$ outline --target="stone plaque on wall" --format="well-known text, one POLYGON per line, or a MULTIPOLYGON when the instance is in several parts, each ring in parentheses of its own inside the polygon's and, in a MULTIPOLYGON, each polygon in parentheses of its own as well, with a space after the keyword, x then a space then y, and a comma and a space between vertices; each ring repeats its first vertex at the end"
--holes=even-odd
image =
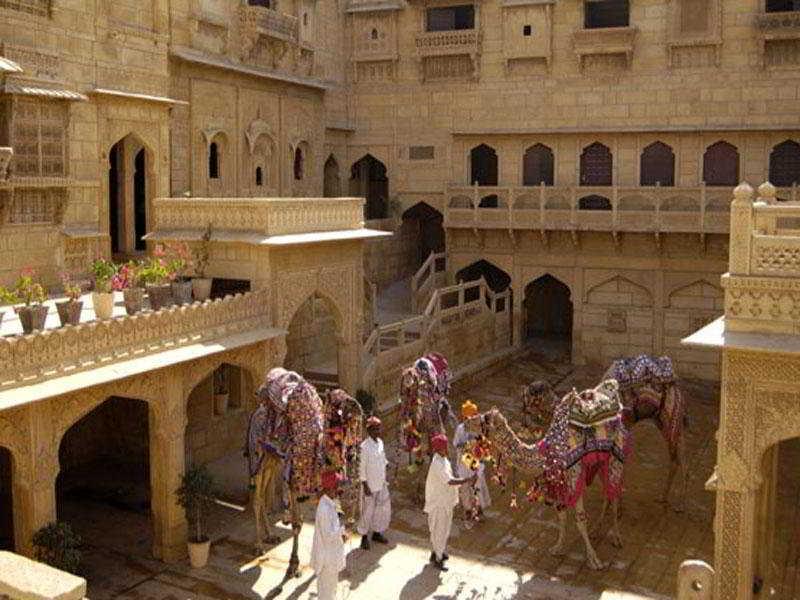
POLYGON ((626 312, 619 310, 611 310, 608 312, 607 327, 607 332, 612 333, 623 333, 627 331, 626 318, 626 312))

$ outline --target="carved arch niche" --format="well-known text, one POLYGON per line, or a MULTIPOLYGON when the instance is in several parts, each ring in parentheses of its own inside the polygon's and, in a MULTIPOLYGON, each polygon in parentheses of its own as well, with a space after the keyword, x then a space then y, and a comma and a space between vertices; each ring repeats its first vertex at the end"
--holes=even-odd
POLYGON ((202 130, 204 146, 200 163, 202 170, 202 179, 206 184, 207 196, 220 197, 231 196, 235 178, 232 170, 234 162, 232 155, 234 151, 228 135, 222 128, 212 126, 202 130))
POLYGON ((255 119, 248 127, 245 133, 247 144, 248 156, 245 162, 243 177, 244 187, 251 196, 258 197, 277 196, 279 187, 279 175, 277 145, 272 129, 268 123, 260 119, 255 119))

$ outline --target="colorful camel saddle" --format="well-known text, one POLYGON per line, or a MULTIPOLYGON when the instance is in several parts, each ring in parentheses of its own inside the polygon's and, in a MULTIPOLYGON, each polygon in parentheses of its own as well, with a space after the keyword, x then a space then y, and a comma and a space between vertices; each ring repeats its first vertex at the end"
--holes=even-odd
POLYGON ((443 407, 450 414, 450 407, 446 398, 451 386, 451 374, 447 359, 439 353, 432 352, 425 355, 414 362, 413 366, 405 370, 401 376, 400 393, 401 446, 410 453, 423 451, 423 442, 428 441, 423 433, 430 435, 441 430, 440 411, 443 407))
POLYGON ((639 385, 652 384, 659 384, 664 385, 674 382, 675 376, 672 361, 668 356, 654 357, 647 355, 641 355, 636 357, 614 360, 605 377, 616 379, 621 389, 625 389, 639 385))

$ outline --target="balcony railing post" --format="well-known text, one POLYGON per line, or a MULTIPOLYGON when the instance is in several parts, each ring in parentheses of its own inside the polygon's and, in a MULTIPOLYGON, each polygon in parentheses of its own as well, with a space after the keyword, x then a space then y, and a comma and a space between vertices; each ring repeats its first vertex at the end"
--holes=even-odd
POLYGON ((619 203, 619 189, 617 185, 614 185, 612 189, 612 223, 613 229, 615 232, 618 228, 619 208, 618 201, 619 203))
POLYGON ((577 194, 577 188, 573 186, 572 188, 570 214, 571 226, 575 227, 577 223, 577 207, 578 203, 577 194))
POLYGON ((738 241, 729 245, 729 272, 733 275, 750 275, 750 259, 753 229, 753 200, 754 192, 751 186, 744 181, 734 189, 730 215, 730 238, 738 241))
POLYGON ((707 201, 706 187, 705 182, 701 182, 701 193, 700 212, 700 216, 699 231, 704 231, 705 216, 707 201))

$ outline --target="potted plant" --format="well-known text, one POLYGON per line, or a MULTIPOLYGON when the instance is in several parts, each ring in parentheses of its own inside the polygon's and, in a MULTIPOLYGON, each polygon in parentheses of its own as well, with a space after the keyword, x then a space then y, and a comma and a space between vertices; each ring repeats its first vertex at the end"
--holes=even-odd
POLYGON ((122 291, 126 312, 129 316, 141 312, 144 302, 144 290, 139 284, 139 274, 140 266, 134 261, 131 261, 121 266, 114 278, 112 285, 115 291, 122 291))
MULTIPOLYGON (((17 302, 16 295, 10 290, 0 285, 0 304, 13 304, 17 302)), ((4 312, 0 312, 0 326, 2 323, 4 312)))
POLYGON ((204 301, 208 299, 211 293, 212 279, 206 277, 206 271, 210 258, 211 223, 209 223, 201 238, 200 243, 196 245, 193 252, 194 266, 196 276, 192 280, 192 293, 195 300, 200 301, 204 301))
POLYGON ((213 478, 205 466, 191 466, 182 477, 181 485, 177 491, 177 503, 186 510, 187 518, 194 526, 194 533, 187 542, 191 566, 195 568, 201 568, 205 566, 208 560, 210 545, 210 539, 202 533, 202 517, 203 509, 213 501, 213 478))
POLYGON ((169 282, 169 272, 165 258, 166 253, 162 245, 157 245, 151 256, 141 263, 138 271, 139 281, 145 285, 151 308, 157 310, 170 305, 172 302, 172 293, 171 286, 169 282))
POLYGON ((39 561, 66 572, 76 574, 80 565, 81 555, 79 548, 82 542, 81 538, 74 532, 68 523, 57 521, 44 526, 34 533, 32 540, 35 551, 35 558, 39 561))
POLYGON ((186 243, 179 243, 174 245, 168 246, 169 258, 167 265, 169 273, 169 277, 172 282, 172 294, 174 301, 178 304, 187 304, 192 302, 192 285, 191 280, 187 278, 187 273, 191 265, 191 254, 186 243))
POLYGON ((98 319, 109 319, 113 316, 114 300, 114 293, 112 285, 112 280, 117 272, 117 266, 112 262, 103 258, 98 258, 91 264, 91 270, 94 276, 95 284, 95 290, 92 295, 92 302, 95 314, 98 319))
POLYGON ((15 311, 19 317, 24 333, 28 334, 35 330, 44 329, 48 308, 44 303, 47 297, 42 285, 35 280, 35 271, 29 267, 21 271, 12 291, 14 303, 20 303, 24 305, 15 307, 15 311))
POLYGON ((223 364, 219 368, 214 371, 213 381, 214 391, 214 413, 219 416, 224 415, 227 411, 229 400, 229 375, 227 366, 223 364))
POLYGON ((72 280, 71 276, 67 273, 63 273, 61 276, 64 292, 67 300, 56 303, 57 312, 62 326, 79 324, 83 303, 80 298, 82 292, 81 286, 72 280))

